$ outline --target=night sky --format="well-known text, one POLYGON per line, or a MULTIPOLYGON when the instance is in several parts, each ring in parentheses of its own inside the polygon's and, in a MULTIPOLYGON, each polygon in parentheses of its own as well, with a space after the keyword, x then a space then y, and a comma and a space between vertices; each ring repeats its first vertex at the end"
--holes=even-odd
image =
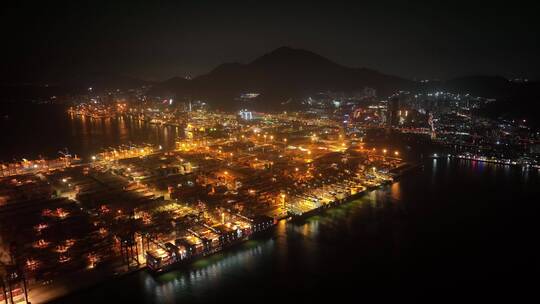
POLYGON ((242 3, 223 1, 145 1, 70 1, 66 2, 44 1, 12 1, 18 6, 1 9, 2 52, 1 61, 3 82, 32 81, 66 78, 78 73, 117 73, 152 80, 162 80, 175 76, 200 75, 225 62, 247 62, 280 46, 309 49, 346 66, 373 68, 382 72, 415 79, 434 78, 445 79, 458 76, 482 74, 540 79, 540 28, 535 7, 517 1, 461 3, 453 1, 420 4, 394 3, 385 1, 345 3, 330 1, 320 4, 305 2, 290 3, 273 1, 254 1, 242 3))

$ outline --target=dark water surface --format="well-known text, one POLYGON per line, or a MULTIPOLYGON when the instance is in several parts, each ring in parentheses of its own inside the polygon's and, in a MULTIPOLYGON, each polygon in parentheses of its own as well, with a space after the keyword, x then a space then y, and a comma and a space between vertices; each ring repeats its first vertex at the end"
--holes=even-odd
POLYGON ((14 158, 18 160, 23 158, 34 159, 41 155, 47 157, 59 157, 58 151, 67 148, 71 153, 87 158, 107 147, 116 147, 121 144, 133 143, 137 144, 144 143, 159 144, 166 148, 173 147, 178 134, 184 132, 174 127, 167 127, 157 126, 127 117, 97 119, 67 114, 67 107, 60 105, 44 105, 26 104, 0 103, 0 161, 10 161, 14 158))
POLYGON ((508 296, 512 301, 529 296, 535 297, 540 271, 538 200, 540 181, 538 172, 474 162, 437 160, 426 162, 425 168, 409 175, 393 185, 367 194, 361 199, 338 207, 300 223, 281 222, 270 236, 254 240, 223 253, 197 261, 191 266, 155 277, 143 272, 117 279, 63 299, 60 303, 191 303, 218 302, 224 303, 299 302, 305 303, 323 300, 350 303, 378 300, 392 300, 399 301, 410 299, 438 302, 449 299, 465 302, 474 299, 482 302, 508 296))

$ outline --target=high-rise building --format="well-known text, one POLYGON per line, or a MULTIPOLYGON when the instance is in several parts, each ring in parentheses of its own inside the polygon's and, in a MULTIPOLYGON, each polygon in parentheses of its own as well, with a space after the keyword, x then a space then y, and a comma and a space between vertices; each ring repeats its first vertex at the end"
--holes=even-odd
POLYGON ((399 98, 395 97, 391 98, 388 104, 388 110, 387 108, 388 114, 388 121, 387 119, 388 126, 393 127, 398 125, 399 121, 399 98))

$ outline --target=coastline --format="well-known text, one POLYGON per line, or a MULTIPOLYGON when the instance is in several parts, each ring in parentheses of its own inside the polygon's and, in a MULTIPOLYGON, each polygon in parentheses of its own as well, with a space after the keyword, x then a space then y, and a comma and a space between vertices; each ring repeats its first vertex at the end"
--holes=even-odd
POLYGON ((540 169, 540 165, 534 165, 524 164, 513 161, 497 159, 488 159, 480 157, 469 157, 461 155, 456 155, 458 156, 451 155, 450 158, 459 160, 474 161, 493 164, 497 165, 510 166, 525 168, 540 169))
POLYGON ((353 201, 363 196, 368 193, 373 191, 378 190, 383 187, 390 185, 396 182, 404 176, 414 171, 423 167, 423 162, 411 164, 407 163, 400 167, 391 170, 390 172, 393 176, 392 181, 388 180, 377 186, 369 186, 365 189, 354 194, 350 195, 343 199, 334 201, 311 210, 302 214, 288 214, 288 218, 293 222, 297 222, 305 219, 311 216, 319 214, 325 210, 333 208, 353 201))

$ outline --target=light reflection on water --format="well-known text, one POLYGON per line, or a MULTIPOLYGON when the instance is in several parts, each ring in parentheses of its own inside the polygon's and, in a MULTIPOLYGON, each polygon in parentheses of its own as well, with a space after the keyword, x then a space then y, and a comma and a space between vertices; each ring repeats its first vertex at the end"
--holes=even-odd
POLYGON ((223 284, 222 280, 226 280, 228 276, 239 271, 246 272, 254 271, 251 266, 262 256, 270 254, 274 248, 275 244, 274 239, 268 239, 264 240, 251 240, 243 244, 238 248, 231 248, 232 251, 217 254, 198 260, 191 265, 184 269, 174 270, 158 276, 144 275, 144 293, 149 302, 174 303, 186 296, 203 296, 211 288, 223 284))
POLYGON ((134 143, 135 144, 146 143, 161 145, 166 149, 173 148, 177 137, 183 137, 182 128, 155 125, 127 116, 121 116, 109 118, 94 118, 69 114, 66 107, 55 105, 23 105, 4 108, 0 102, 0 113, 8 113, 9 119, 0 119, 0 130, 10 130, 10 132, 0 132, 0 142, 9 142, 10 144, 0 149, 0 161, 8 161, 14 158, 19 159, 23 158, 34 159, 40 156, 51 157, 58 157, 58 151, 67 147, 71 153, 84 157, 88 157, 109 147, 116 147, 122 144, 134 143))
POLYGON ((397 182, 393 184, 392 183, 390 190, 390 194, 392 199, 396 200, 400 200, 401 198, 401 191, 400 184, 401 183, 397 182))
POLYGON ((122 116, 110 118, 91 118, 83 116, 69 115, 71 135, 71 141, 65 145, 78 152, 81 151, 86 151, 87 156, 100 151, 105 148, 118 146, 122 144, 135 143, 149 143, 157 145, 161 145, 166 149, 170 149, 174 148, 176 138, 180 136, 177 127, 164 126, 152 124, 126 116, 122 116))

